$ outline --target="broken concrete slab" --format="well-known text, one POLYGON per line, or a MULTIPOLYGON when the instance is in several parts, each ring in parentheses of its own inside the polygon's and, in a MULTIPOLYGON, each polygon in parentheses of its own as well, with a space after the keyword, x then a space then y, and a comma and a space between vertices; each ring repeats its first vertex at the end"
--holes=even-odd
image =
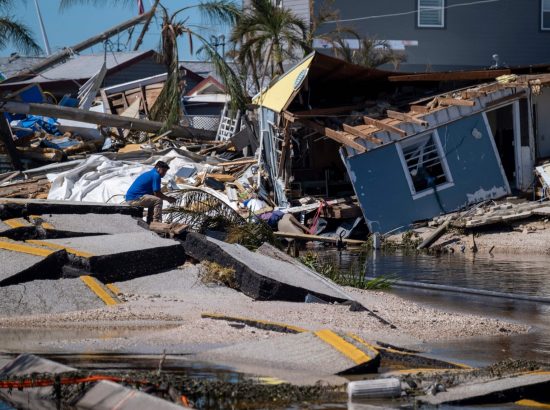
POLYGON ((350 342, 347 337, 329 330, 322 330, 315 332, 306 332, 295 334, 286 334, 280 337, 259 341, 243 343, 227 347, 209 350, 196 356, 201 360, 232 365, 245 365, 260 366, 282 370, 308 372, 320 375, 333 375, 355 373, 364 373, 376 370, 379 364, 378 356, 373 356, 373 352, 350 342))
POLYGON ((152 409, 165 410, 175 410, 189 408, 189 407, 182 406, 145 393, 138 390, 131 389, 110 381, 102 381, 97 383, 91 388, 77 401, 73 405, 76 409, 91 410, 109 410, 113 409, 126 410, 147 410, 152 409))
MULTIPOLYGON (((105 282, 109 281, 124 280, 143 275, 155 273, 174 268, 184 263, 186 257, 183 248, 180 243, 174 240, 161 238, 153 232, 144 231, 109 235, 76 237, 72 238, 41 240, 32 241, 32 243, 42 246, 46 249, 63 249, 67 251, 69 261, 74 268, 73 272, 79 276, 83 274, 89 274, 105 282)), ((69 273, 69 269, 64 271, 69 273)))
POLYGON ((234 269, 238 289, 250 297, 261 300, 282 300, 303 302, 308 293, 327 301, 336 301, 341 302, 349 300, 349 296, 337 285, 323 280, 307 271, 289 263, 260 254, 252 252, 240 245, 230 244, 196 233, 188 233, 183 242, 186 254, 198 260, 214 262, 234 269))
POLYGON ((35 221, 35 223, 43 228, 47 231, 54 231, 65 234, 65 236, 75 235, 110 234, 137 232, 143 232, 148 230, 146 224, 140 219, 135 218, 129 215, 119 214, 45 214, 30 217, 35 221))
POLYGON ((89 213, 102 214, 112 214, 116 213, 138 217, 142 217, 144 208, 119 204, 112 204, 89 202, 65 201, 30 199, 22 199, 0 198, 0 219, 4 219, 21 217, 28 215, 55 214, 85 214, 89 213))
POLYGON ((4 237, 9 238, 15 240, 21 240, 33 238, 37 236, 36 227, 32 225, 24 226, 13 227, 12 225, 7 223, 3 221, 0 221, 0 237, 4 237))
POLYGON ((538 391, 548 391, 550 384, 550 372, 536 372, 484 382, 478 382, 474 384, 466 384, 451 388, 434 396, 428 395, 416 398, 418 402, 432 405, 453 404, 499 403, 512 402, 528 397, 528 393, 534 393, 538 391))
POLYGON ((0 316, 13 316, 37 314, 59 313, 100 308, 106 305, 99 296, 95 293, 79 278, 74 278, 70 279, 46 280, 36 280, 29 282, 17 284, 9 286, 0 287, 0 316))
POLYGON ((66 260, 66 253, 62 251, 49 250, 32 245, 9 240, 6 238, 0 238, 0 279, 0 286, 5 286, 40 279, 55 279, 60 277, 62 266, 66 260))

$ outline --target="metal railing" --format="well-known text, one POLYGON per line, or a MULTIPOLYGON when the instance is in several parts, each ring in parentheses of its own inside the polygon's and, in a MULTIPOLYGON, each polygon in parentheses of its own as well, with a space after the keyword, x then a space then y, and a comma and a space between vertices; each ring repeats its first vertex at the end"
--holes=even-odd
POLYGON ((217 131, 219 126, 220 120, 220 116, 212 115, 186 115, 182 117, 181 125, 203 130, 217 131))

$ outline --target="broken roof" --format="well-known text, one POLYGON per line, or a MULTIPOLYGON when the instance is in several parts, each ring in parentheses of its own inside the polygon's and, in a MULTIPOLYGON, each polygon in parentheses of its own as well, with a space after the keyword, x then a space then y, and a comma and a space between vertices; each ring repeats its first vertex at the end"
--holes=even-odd
POLYGON ((108 71, 122 68, 126 66, 156 54, 154 50, 147 51, 125 52, 118 52, 103 54, 78 55, 71 58, 62 63, 44 71, 32 78, 26 80, 8 83, 5 85, 40 83, 71 80, 79 80, 91 78, 99 71, 105 59, 108 71))
POLYGON ((268 89, 254 98, 255 103, 279 113, 283 111, 291 104, 295 97, 305 84, 311 89, 318 87, 326 89, 330 89, 337 83, 340 90, 347 85, 357 88, 365 87, 374 80, 381 82, 386 82, 390 76, 399 76, 399 73, 363 67, 317 52, 313 52, 288 71, 273 81, 268 89))

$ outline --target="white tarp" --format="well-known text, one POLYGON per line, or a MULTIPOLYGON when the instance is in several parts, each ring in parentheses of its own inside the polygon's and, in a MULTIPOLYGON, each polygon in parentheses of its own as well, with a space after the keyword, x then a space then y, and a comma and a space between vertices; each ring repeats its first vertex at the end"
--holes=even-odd
POLYGON ((163 184, 170 184, 175 174, 181 167, 191 165, 196 166, 199 171, 204 168, 204 165, 198 164, 174 151, 170 151, 166 155, 148 159, 148 164, 130 161, 118 161, 112 160, 102 155, 92 155, 79 165, 71 170, 55 174, 47 174, 47 178, 52 183, 47 199, 56 200, 66 200, 90 202, 99 202, 120 203, 124 201, 124 195, 134 180, 142 173, 151 169, 157 160, 163 160, 169 164, 170 168, 167 174, 162 180, 163 184))

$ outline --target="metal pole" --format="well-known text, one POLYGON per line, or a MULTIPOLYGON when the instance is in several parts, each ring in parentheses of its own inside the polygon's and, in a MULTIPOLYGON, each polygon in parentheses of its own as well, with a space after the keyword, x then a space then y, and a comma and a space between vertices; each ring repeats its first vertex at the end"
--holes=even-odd
POLYGON ((38 0, 34 0, 38 19, 39 21, 40 28, 44 43, 46 53, 47 57, 51 55, 51 51, 47 35, 45 29, 42 17, 38 3, 38 0))

